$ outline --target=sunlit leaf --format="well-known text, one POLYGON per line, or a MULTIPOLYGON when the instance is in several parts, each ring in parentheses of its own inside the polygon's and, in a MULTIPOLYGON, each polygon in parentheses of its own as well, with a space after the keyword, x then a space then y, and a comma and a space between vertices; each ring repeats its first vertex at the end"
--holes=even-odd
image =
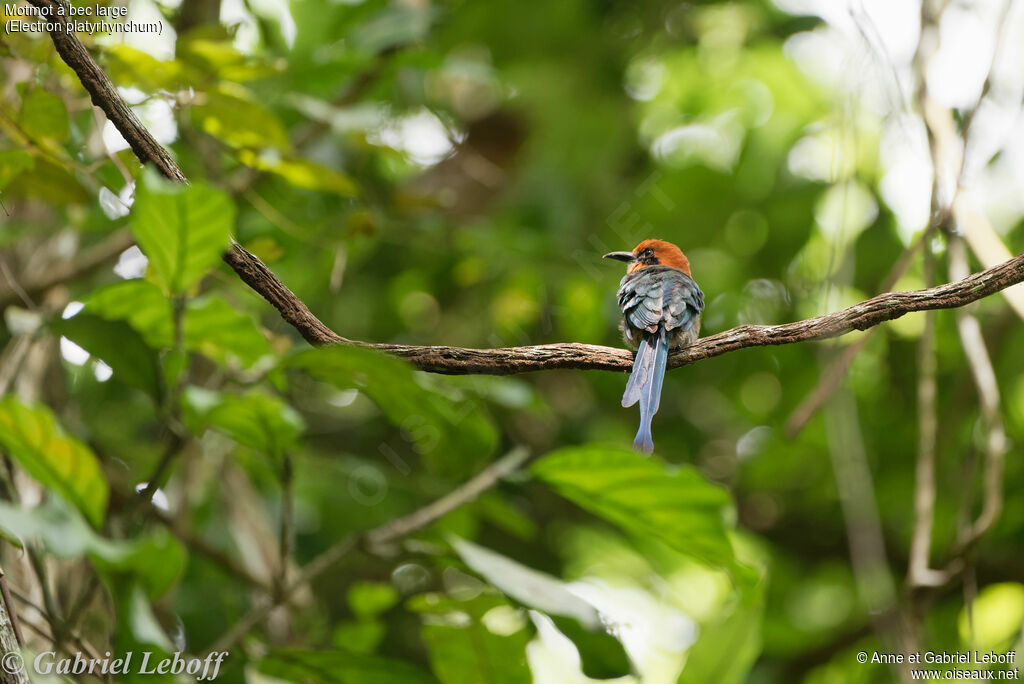
POLYGON ((191 111, 193 119, 205 132, 233 147, 271 148, 286 149, 289 145, 287 133, 275 114, 256 100, 241 86, 223 86, 220 90, 206 93, 204 104, 193 107, 191 111))
POLYGON ((187 186, 173 184, 158 177, 154 169, 147 169, 137 191, 137 198, 132 210, 132 229, 140 248, 147 256, 159 283, 166 293, 173 295, 183 294, 191 288, 216 264, 229 244, 235 213, 234 205, 224 193, 202 184, 187 186))
POLYGON ((686 554, 713 565, 731 565, 733 556, 724 521, 724 512, 729 504, 729 496, 724 489, 707 481, 693 468, 687 465, 668 467, 624 449, 585 445, 556 451, 533 465, 533 473, 564 496, 591 512, 604 518, 639 536, 657 538, 686 554))
POLYGON ((515 608, 492 590, 465 600, 435 594, 421 595, 410 600, 408 608, 421 614, 423 621, 421 633, 429 651, 431 667, 438 679, 445 684, 459 684, 470 681, 486 684, 527 684, 532 681, 526 662, 526 647, 531 635, 523 609, 515 608))
POLYGON ((589 604, 568 590, 566 584, 557 578, 533 569, 500 554, 462 539, 452 538, 451 544, 463 561, 472 569, 483 576, 488 582, 510 597, 526 605, 549 614, 573 618, 586 627, 593 628, 600 624, 597 611, 589 604))
POLYGON ((31 476, 76 506, 94 526, 102 524, 107 504, 108 486, 98 461, 90 449, 76 438, 67 434, 57 423, 49 408, 39 405, 32 407, 23 404, 12 395, 0 400, 0 443, 31 476))
POLYGON ((240 150, 239 159, 248 166, 277 175, 296 187, 309 190, 330 192, 346 197, 358 195, 358 188, 350 177, 332 169, 308 160, 300 159, 279 158, 275 155, 260 155, 248 150, 240 150))
POLYGON ((1012 641, 1019 633, 1024 622, 1024 584, 1013 582, 1003 582, 986 586, 979 592, 971 607, 971 614, 965 608, 961 610, 958 619, 959 636, 963 644, 988 651, 1005 651, 1012 645, 1012 641))
POLYGON ((763 580, 751 586, 744 586, 742 600, 734 601, 717 615, 713 620, 701 625, 700 632, 697 640, 687 653, 686 663, 678 684, 699 684, 710 681, 720 682, 724 684, 737 684, 748 681, 748 675, 762 648, 762 633, 765 581, 763 580))
POLYGON ((195 83, 196 75, 188 73, 184 65, 179 60, 163 60, 157 59, 146 53, 121 43, 114 43, 103 46, 107 73, 114 82, 122 86, 133 85, 144 91, 170 90, 185 84, 195 83))

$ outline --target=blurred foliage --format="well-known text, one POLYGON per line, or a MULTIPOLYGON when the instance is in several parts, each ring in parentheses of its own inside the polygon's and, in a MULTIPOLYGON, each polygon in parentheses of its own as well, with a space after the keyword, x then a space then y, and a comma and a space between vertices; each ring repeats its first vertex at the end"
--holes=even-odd
MULTIPOLYGON (((530 468, 387 549, 355 549, 234 644, 220 682, 583 682, 592 678, 655 683, 889 681, 896 671, 856 662, 855 653, 895 650, 877 634, 853 573, 830 451, 836 448, 833 424, 819 415, 793 440, 781 428, 836 353, 859 337, 730 353, 668 374, 654 430, 658 455, 647 461, 627 450, 638 416, 618 405, 625 378, 613 373, 556 371, 506 378, 432 376, 360 347, 312 350, 218 258, 232 237, 262 258, 317 316, 350 340, 485 347, 565 341, 620 345, 614 294, 622 270, 599 256, 654 236, 681 244, 707 297, 704 335, 745 323, 779 323, 825 312, 874 294, 914 233, 881 196, 880 117, 809 77, 794 58, 791 39, 821 25, 760 0, 697 3, 564 1, 555 3, 266 0, 256 3, 132 0, 132 11, 160 12, 168 29, 161 37, 85 38, 96 59, 192 182, 172 187, 140 164, 41 35, 4 34, 0 110, 0 196, 7 210, 0 235, 4 281, 31 284, 55 269, 78 264, 73 277, 44 291, 7 293, 0 339, 0 445, 6 458, 0 516, 4 566, 15 586, 32 584, 23 546, 52 557, 63 604, 77 607, 74 627, 97 649, 207 652, 262 595, 337 541, 417 511, 515 448, 538 455, 530 468), (138 246, 98 265, 82 265, 128 229, 138 246), (157 474, 152 507, 136 495, 157 474)), ((902 583, 913 520, 917 344, 924 319, 915 314, 882 327, 859 354, 830 412, 855 423, 872 475, 893 582, 902 583)), ((1019 649, 1024 612, 1022 461, 1006 463, 1007 502, 997 527, 971 554, 979 592, 971 610, 957 591, 938 591, 920 614, 919 642, 927 650, 1019 649)), ((950 312, 937 315, 939 443, 934 560, 954 549, 962 503, 981 479, 973 464, 984 443, 977 403, 950 312)), ((1003 392, 1010 442, 1024 436, 1024 329, 995 296, 977 306, 1003 392)), ((926 286, 918 258, 899 287, 926 286)), ((1010 246, 1024 245, 1018 217, 1004 236, 1010 246)), ((927 245, 944 267, 944 244, 927 245)))

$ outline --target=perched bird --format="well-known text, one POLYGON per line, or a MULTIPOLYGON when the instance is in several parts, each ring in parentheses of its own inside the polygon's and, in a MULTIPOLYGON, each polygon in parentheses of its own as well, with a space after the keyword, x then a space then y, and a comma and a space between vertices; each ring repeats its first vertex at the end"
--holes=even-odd
POLYGON ((659 407, 661 390, 670 350, 690 344, 698 338, 704 302, 704 294, 691 276, 689 260, 677 246, 666 241, 650 239, 642 242, 631 252, 611 252, 603 257, 627 262, 629 266, 618 291, 618 304, 623 314, 622 330, 627 345, 636 350, 635 362, 622 399, 622 406, 628 407, 640 402, 640 425, 633 444, 634 449, 650 454, 653 450, 651 422, 659 407))

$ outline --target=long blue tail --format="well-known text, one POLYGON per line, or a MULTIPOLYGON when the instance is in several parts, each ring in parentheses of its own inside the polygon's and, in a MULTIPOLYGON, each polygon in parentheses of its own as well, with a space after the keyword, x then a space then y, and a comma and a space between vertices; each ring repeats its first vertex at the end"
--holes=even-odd
POLYGON ((653 452, 653 440, 651 430, 652 420, 660 405, 660 397, 667 363, 669 348, 665 331, 661 330, 656 334, 644 335, 638 347, 632 372, 622 399, 622 406, 628 407, 640 402, 640 425, 633 443, 634 449, 649 454, 653 452))

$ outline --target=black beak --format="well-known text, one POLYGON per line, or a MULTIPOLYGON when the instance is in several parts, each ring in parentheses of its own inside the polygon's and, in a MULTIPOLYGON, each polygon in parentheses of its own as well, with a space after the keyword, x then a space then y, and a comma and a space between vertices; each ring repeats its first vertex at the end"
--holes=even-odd
POLYGON ((635 261, 636 257, 632 252, 626 251, 621 251, 617 252, 613 252, 603 255, 603 258, 609 259, 613 259, 625 262, 631 262, 635 261))

